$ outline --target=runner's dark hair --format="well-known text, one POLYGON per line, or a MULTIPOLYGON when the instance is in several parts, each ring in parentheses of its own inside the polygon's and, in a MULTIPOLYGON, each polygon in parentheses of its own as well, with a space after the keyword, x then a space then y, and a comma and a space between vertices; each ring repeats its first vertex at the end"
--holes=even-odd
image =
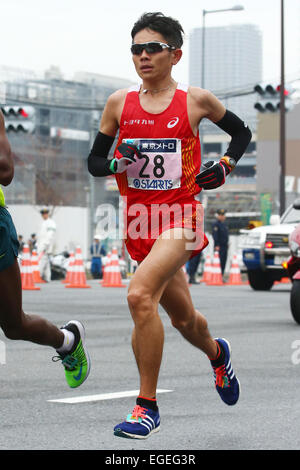
POLYGON ((134 40, 135 35, 140 31, 144 29, 149 29, 156 32, 160 33, 166 40, 168 44, 180 49, 183 44, 183 39, 184 31, 182 27, 179 22, 171 17, 168 17, 163 14, 164 13, 158 12, 148 13, 144 13, 137 21, 134 25, 131 34, 132 40, 134 40))

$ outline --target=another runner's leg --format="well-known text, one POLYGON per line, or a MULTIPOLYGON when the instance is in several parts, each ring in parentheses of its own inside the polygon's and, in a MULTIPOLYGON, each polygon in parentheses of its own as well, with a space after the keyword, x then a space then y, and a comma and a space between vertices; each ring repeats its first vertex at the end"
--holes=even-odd
POLYGON ((0 315, 0 325, 5 335, 10 339, 30 341, 38 344, 50 346, 56 349, 63 345, 64 338, 64 334, 54 325, 43 318, 36 315, 29 315, 24 313, 22 307, 22 292, 20 272, 17 258, 14 263, 5 270, 0 272, 0 296, 1 300, 0 315))
POLYGON ((22 308, 22 289, 19 265, 16 258, 14 263, 4 270, 0 272, 0 296, 1 300, 0 313, 0 326, 7 338, 14 340, 20 340, 29 341, 38 344, 52 347, 58 351, 59 357, 62 361, 65 369, 66 380, 71 387, 79 386, 87 378, 90 368, 90 360, 84 344, 84 327, 78 322, 69 322, 65 327, 61 329, 45 319, 37 315, 25 314, 22 308), (73 376, 79 379, 74 381, 73 376))

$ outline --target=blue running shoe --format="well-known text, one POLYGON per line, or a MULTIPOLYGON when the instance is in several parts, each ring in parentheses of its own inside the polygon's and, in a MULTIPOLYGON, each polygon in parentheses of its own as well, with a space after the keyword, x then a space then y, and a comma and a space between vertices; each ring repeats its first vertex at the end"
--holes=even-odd
POLYGON ((226 339, 222 338, 216 338, 216 340, 224 352, 225 358, 223 364, 217 367, 212 365, 214 371, 215 383, 216 388, 222 400, 228 405, 232 405, 236 404, 239 398, 240 392, 240 385, 239 381, 235 375, 231 363, 231 350, 230 343, 226 339))
POLYGON ((128 415, 125 421, 115 426, 114 431, 114 435, 120 437, 135 439, 146 439, 152 434, 159 431, 160 427, 160 419, 159 412, 146 408, 136 405, 132 413, 128 415))

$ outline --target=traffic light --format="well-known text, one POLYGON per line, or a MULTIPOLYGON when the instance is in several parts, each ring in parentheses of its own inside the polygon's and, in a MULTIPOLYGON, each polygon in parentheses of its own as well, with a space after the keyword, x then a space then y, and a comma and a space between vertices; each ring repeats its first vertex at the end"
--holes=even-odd
POLYGON ((35 111, 34 107, 30 106, 20 106, 8 105, 6 106, 2 106, 1 110, 4 116, 5 122, 5 126, 6 132, 20 132, 33 134, 35 130, 35 111))
MULTIPOLYGON (((269 84, 264 87, 258 83, 254 88, 254 91, 260 95, 261 99, 254 103, 254 107, 259 112, 263 113, 268 111, 273 113, 280 112, 280 85, 275 87, 271 84, 269 84)), ((285 89, 284 93, 285 97, 285 111, 289 111, 292 107, 292 102, 291 98, 292 90, 285 89)))

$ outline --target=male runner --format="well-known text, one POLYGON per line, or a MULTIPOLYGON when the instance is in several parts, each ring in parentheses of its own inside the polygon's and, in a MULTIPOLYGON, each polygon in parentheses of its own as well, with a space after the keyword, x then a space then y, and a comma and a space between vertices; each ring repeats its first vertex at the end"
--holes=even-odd
MULTIPOLYGON (((10 215, 5 206, 5 200, 3 191, 0 185, 0 325, 6 337, 12 340, 22 340, 53 347, 57 352, 58 356, 53 357, 61 360, 65 370, 66 381, 71 388, 80 386, 88 376, 90 367, 90 361, 85 347, 84 330, 83 325, 77 321, 70 321, 61 330, 38 315, 29 315, 24 313, 22 307, 22 291, 20 271, 17 259, 19 244, 14 224, 10 215)), ((14 175, 14 165, 10 147, 6 134, 3 114, 0 109, 0 184, 6 186, 10 184, 14 175)))
POLYGON ((216 390, 227 405, 234 405, 239 397, 239 383, 231 367, 229 341, 219 338, 214 340, 209 332, 206 319, 194 307, 182 267, 190 257, 202 250, 207 244, 207 239, 203 232, 201 221, 201 204, 194 199, 199 190, 216 188, 224 183, 226 175, 230 173, 249 144, 251 133, 247 126, 236 116, 225 108, 217 98, 207 90, 178 84, 172 77, 172 68, 180 61, 183 31, 179 22, 160 13, 146 13, 136 23, 131 31, 132 41, 131 52, 136 71, 142 81, 141 85, 113 93, 107 101, 96 138, 88 159, 89 172, 96 177, 115 174, 121 195, 127 200, 127 232, 126 245, 130 255, 139 265, 130 283, 128 291, 128 304, 134 323, 132 345, 140 377, 140 392, 134 410, 114 430, 115 436, 144 439, 160 429, 160 418, 156 398, 156 391, 163 350, 164 330, 158 311, 159 303, 168 314, 174 327, 193 345, 205 353, 211 361, 214 373, 216 390), (200 146, 198 128, 203 117, 209 119, 233 137, 226 153, 217 163, 209 162, 200 174, 200 146), (107 157, 118 130, 119 136, 113 160, 107 157), (161 217, 157 220, 158 204, 163 205, 161 217), (169 220, 164 218, 165 212, 170 216, 169 220), (157 221, 151 226, 152 219, 157 221))

